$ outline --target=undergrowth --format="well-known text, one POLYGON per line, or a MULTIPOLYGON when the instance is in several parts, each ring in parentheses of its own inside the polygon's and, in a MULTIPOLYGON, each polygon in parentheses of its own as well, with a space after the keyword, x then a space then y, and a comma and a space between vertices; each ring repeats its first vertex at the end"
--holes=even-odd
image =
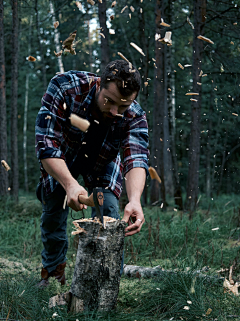
MULTIPOLYGON (((220 275, 216 270, 227 269, 234 264, 233 281, 240 281, 239 255, 240 223, 239 196, 220 196, 217 200, 205 200, 203 196, 199 203, 199 207, 190 222, 188 214, 176 210, 171 202, 166 212, 162 211, 160 207, 144 207, 146 222, 143 226, 141 232, 135 236, 126 238, 125 249, 125 264, 131 264, 149 266, 159 265, 163 268, 172 271, 166 278, 143 279, 122 277, 119 292, 117 310, 107 314, 96 312, 88 312, 75 316, 69 314, 66 307, 48 308, 49 298, 55 295, 69 290, 74 269, 76 251, 74 239, 71 235, 72 225, 71 214, 68 220, 68 232, 70 243, 66 272, 68 283, 62 289, 57 281, 52 280, 49 288, 39 291, 36 287, 39 277, 41 265, 41 255, 42 246, 40 234, 40 227, 41 205, 34 197, 22 197, 18 205, 13 204, 10 200, 0 201, 0 253, 0 320, 80 320, 202 320, 240 320, 240 302, 239 297, 224 292, 220 275), (204 277, 196 277, 196 272, 204 268, 204 277)), ((74 217, 79 218, 83 213, 73 213, 74 217)), ((90 209, 84 212, 86 217, 90 217, 90 209)), ((224 275, 228 278, 228 269, 224 275)))

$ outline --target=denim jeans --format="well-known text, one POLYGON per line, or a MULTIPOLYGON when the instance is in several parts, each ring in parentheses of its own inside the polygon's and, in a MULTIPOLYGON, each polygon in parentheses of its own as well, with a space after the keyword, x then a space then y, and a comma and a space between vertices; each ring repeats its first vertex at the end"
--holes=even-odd
MULTIPOLYGON (((44 248, 42 252, 42 263, 44 268, 48 270, 49 273, 54 270, 55 270, 58 265, 63 263, 67 260, 66 256, 68 247, 67 228, 67 218, 69 210, 67 205, 64 211, 63 204, 66 193, 62 186, 59 184, 51 194, 45 195, 43 186, 38 184, 37 191, 37 198, 42 202, 41 231, 41 236, 44 248)), ((111 190, 104 190, 104 216, 109 216, 119 220, 120 218, 118 211, 118 199, 111 190)), ((92 207, 92 218, 96 215, 95 207, 92 207)), ((123 259, 120 273, 122 274, 123 268, 123 259)), ((89 189, 89 196, 92 191, 89 189)))

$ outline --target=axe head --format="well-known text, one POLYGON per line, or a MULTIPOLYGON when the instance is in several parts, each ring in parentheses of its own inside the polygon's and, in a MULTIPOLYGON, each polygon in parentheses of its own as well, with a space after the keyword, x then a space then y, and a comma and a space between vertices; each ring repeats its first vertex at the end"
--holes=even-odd
POLYGON ((99 219, 103 225, 103 205, 104 197, 103 188, 99 187, 97 187, 93 189, 93 197, 94 205, 96 209, 96 215, 99 219))

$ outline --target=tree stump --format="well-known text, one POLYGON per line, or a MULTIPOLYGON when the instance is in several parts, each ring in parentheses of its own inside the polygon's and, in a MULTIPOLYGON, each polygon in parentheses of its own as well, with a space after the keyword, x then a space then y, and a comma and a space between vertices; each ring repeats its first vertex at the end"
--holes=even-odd
POLYGON ((73 222, 77 229, 73 234, 80 232, 79 237, 79 241, 74 272, 70 291, 72 295, 70 306, 70 312, 77 313, 87 310, 98 310, 111 311, 116 305, 119 290, 121 265, 124 243, 124 231, 126 227, 126 223, 122 221, 116 220, 105 216, 103 226, 97 219, 91 220, 84 219, 73 222))

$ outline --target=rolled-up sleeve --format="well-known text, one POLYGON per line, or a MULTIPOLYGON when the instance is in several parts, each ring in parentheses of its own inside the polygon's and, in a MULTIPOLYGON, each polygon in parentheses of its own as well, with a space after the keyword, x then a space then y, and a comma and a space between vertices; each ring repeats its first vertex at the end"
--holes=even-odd
POLYGON ((62 134, 62 128, 63 124, 66 120, 65 112, 63 107, 64 99, 60 86, 55 76, 50 82, 46 92, 42 99, 42 106, 37 116, 35 129, 36 145, 35 145, 37 157, 39 160, 46 158, 61 158, 65 160, 65 157, 63 153, 60 148, 61 144, 62 134))
POLYGON ((124 175, 133 168, 140 167, 145 168, 148 176, 148 160, 149 152, 148 148, 149 140, 148 130, 148 126, 145 113, 143 116, 133 118, 133 120, 129 123, 127 133, 125 138, 122 143, 123 155, 123 173, 124 175))

